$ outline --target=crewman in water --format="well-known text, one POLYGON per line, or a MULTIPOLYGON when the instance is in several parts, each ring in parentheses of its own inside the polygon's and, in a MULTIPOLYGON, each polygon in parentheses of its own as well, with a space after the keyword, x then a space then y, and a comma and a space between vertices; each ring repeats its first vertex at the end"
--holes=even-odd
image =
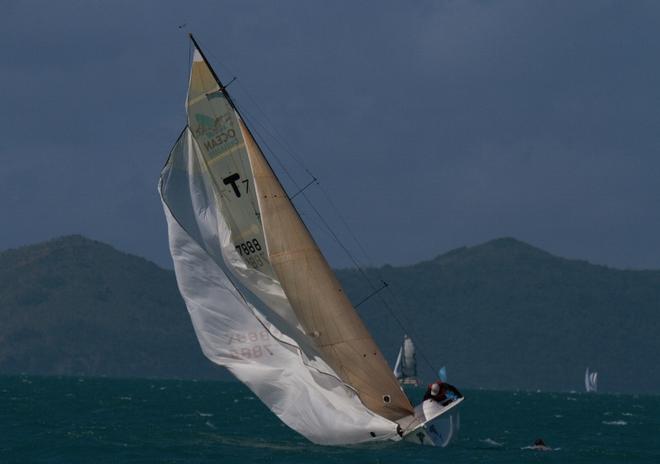
POLYGON ((437 381, 429 385, 424 396, 424 401, 430 399, 438 402, 445 406, 455 400, 464 397, 457 388, 447 383, 437 379, 437 381))
POLYGON ((526 447, 526 449, 529 449, 539 451, 553 451, 551 450, 553 449, 546 445, 546 444, 542 438, 537 438, 532 446, 526 447))

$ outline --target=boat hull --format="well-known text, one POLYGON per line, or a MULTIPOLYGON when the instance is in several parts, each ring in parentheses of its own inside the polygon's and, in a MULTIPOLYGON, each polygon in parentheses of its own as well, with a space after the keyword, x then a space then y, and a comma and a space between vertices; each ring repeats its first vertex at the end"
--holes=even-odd
POLYGON ((415 407, 415 415, 403 430, 403 440, 425 446, 446 447, 457 438, 460 427, 459 405, 463 400, 463 398, 459 398, 448 404, 444 405, 432 400, 427 400, 415 407))

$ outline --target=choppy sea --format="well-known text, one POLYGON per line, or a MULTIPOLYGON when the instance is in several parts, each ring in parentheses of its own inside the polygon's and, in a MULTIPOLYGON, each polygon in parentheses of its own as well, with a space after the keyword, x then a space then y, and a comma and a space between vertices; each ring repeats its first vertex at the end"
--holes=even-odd
POLYGON ((228 382, 81 378, 20 377, 0 377, 0 463, 312 463, 316 464, 395 463, 660 463, 660 396, 642 396, 566 393, 467 391, 461 412, 461 433, 459 439, 447 449, 427 448, 405 443, 344 447, 326 447, 313 445, 286 427, 241 384, 228 382), (526 449, 539 436, 554 450, 543 452, 526 449))

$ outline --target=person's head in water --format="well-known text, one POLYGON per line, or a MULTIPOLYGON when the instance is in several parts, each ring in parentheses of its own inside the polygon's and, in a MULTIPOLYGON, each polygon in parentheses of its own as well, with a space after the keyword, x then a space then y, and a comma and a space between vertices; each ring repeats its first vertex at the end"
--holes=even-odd
POLYGON ((546 446, 544 440, 540 438, 537 438, 534 442, 534 446, 546 446))
POLYGON ((431 393, 433 396, 437 396, 439 394, 440 388, 439 384, 438 383, 434 383, 431 388, 431 393))

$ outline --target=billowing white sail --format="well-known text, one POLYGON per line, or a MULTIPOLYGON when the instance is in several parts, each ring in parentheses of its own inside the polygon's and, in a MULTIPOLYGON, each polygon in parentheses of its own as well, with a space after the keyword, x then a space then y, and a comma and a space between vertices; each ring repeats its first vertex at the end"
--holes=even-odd
POLYGON ((394 374, 401 384, 408 385, 419 385, 419 381, 417 377, 417 370, 415 348, 411 338, 404 334, 404 339, 398 355, 394 370, 394 374))
POLYGON ((239 258, 232 236, 232 231, 221 214, 222 204, 210 172, 190 130, 186 129, 174 148, 161 175, 160 191, 168 225, 170 248, 174 263, 178 286, 188 309, 202 350, 210 360, 226 367, 255 393, 283 422, 315 443, 324 444, 343 444, 396 438, 396 424, 375 414, 365 407, 354 390, 346 386, 328 365, 309 348, 303 349, 296 340, 284 334, 253 306, 235 286, 228 270, 239 258))
POLYGON ((585 373, 585 388, 586 392, 597 392, 597 386, 598 372, 591 372, 587 366, 585 373))

